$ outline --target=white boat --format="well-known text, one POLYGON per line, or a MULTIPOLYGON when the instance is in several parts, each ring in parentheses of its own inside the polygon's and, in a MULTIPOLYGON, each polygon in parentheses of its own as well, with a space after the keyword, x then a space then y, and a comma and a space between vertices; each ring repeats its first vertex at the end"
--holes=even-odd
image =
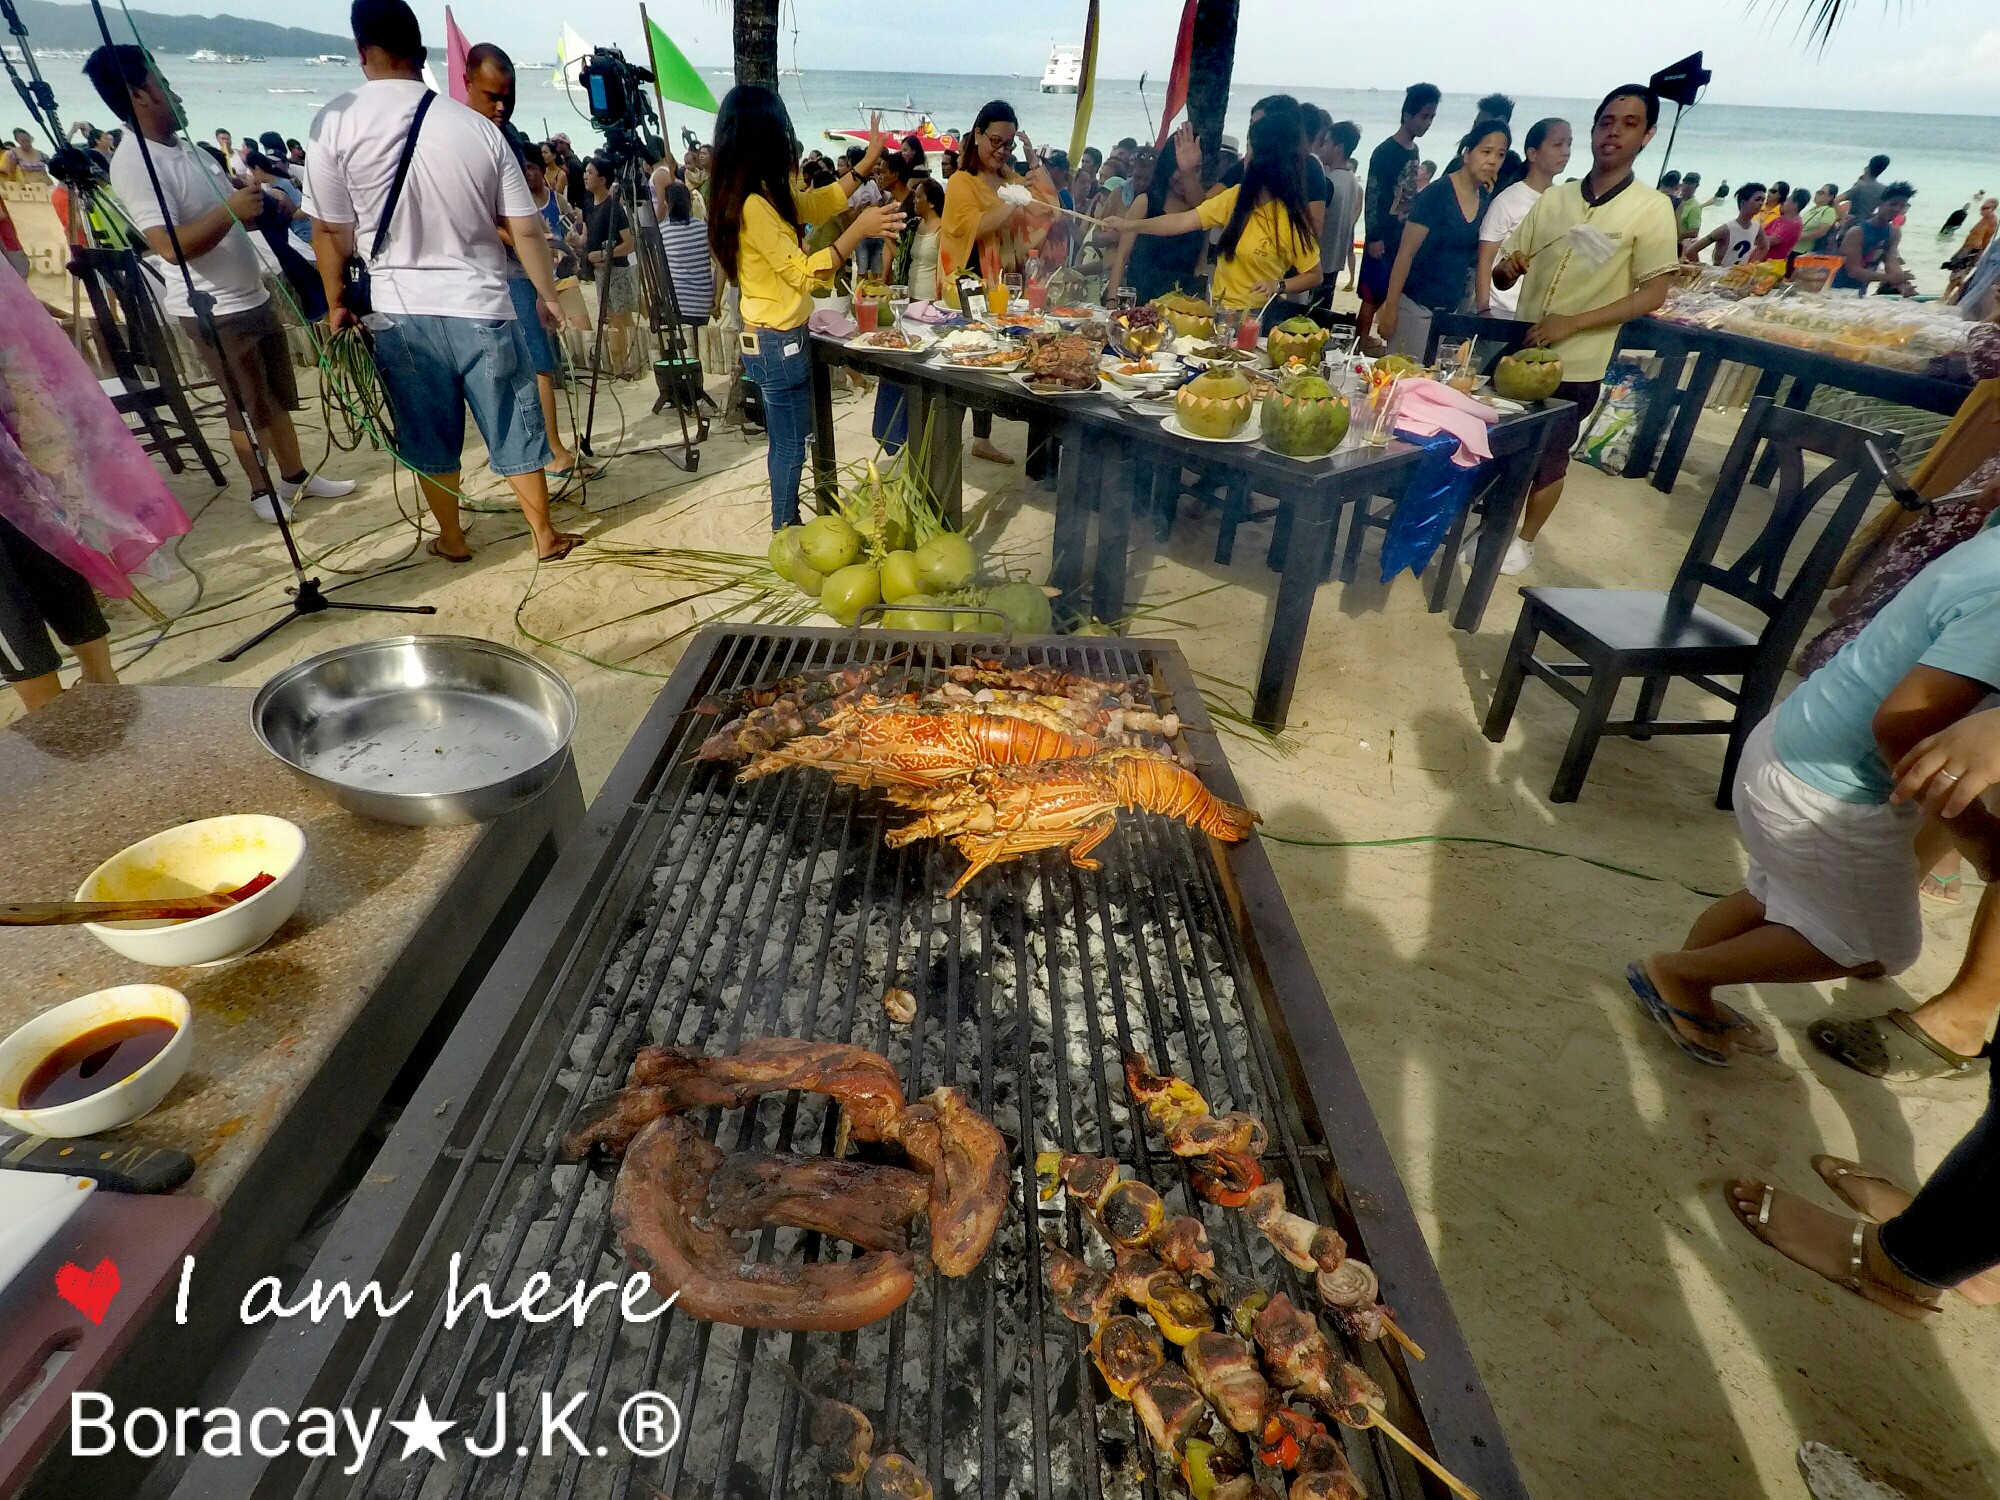
POLYGON ((565 21, 560 29, 557 46, 557 63, 552 72, 552 85, 568 90, 573 88, 584 64, 591 57, 593 46, 565 21))
POLYGON ((188 61, 199 63, 220 63, 226 61, 223 55, 211 49, 203 48, 188 55, 188 61))
POLYGON ((1040 92, 1076 94, 1079 90, 1082 74, 1084 50, 1081 46, 1057 46, 1052 47, 1040 84, 1040 92))
POLYGON ((312 58, 309 65, 338 65, 351 61, 348 57, 337 54, 320 54, 312 58))

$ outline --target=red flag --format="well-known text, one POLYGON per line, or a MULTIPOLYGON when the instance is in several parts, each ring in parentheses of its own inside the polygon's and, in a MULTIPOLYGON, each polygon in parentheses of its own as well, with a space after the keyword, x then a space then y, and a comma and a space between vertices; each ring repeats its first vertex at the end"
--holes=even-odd
POLYGON ((1198 0, 1185 0, 1155 150, 1164 148, 1171 134, 1175 119, 1186 103, 1191 65, 1194 23, 1198 0))
POLYGON ((445 9, 448 80, 447 84, 449 97, 460 103, 468 103, 468 98, 465 80, 466 58, 469 48, 467 41, 455 22, 449 5, 445 9))

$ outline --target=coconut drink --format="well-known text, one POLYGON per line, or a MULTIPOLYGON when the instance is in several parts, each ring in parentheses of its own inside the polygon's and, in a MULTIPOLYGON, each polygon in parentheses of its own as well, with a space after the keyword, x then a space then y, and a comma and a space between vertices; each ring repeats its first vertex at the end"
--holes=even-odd
POLYGON ((1266 446, 1284 455, 1296 457, 1317 457, 1332 452, 1345 437, 1350 422, 1347 401, 1316 373, 1291 376, 1264 398, 1260 414, 1262 435, 1266 446))
POLYGON ((1297 359, 1310 368, 1318 366, 1330 333, 1306 316, 1295 316, 1284 320, 1269 330, 1265 349, 1273 365, 1281 369, 1292 359, 1297 359))
POLYGON ((1540 401, 1552 397, 1563 378, 1561 360, 1553 351, 1543 348, 1526 348, 1502 358, 1493 374, 1493 389, 1502 398, 1525 402, 1540 401))
POLYGON ((1179 389, 1175 396, 1175 413, 1178 423, 1186 432, 1202 438, 1223 439, 1233 437, 1247 425, 1254 407, 1251 380, 1240 371, 1227 366, 1208 370, 1179 389))
POLYGON ((1215 331, 1213 309, 1207 301, 1181 292, 1169 292, 1154 300, 1151 305, 1158 308, 1172 326, 1176 337, 1190 337, 1206 341, 1213 339, 1215 331))

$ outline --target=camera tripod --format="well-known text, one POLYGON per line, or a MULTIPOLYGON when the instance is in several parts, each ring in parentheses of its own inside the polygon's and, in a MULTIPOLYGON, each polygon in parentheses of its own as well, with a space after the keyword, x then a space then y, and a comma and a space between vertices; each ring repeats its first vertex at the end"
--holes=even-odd
MULTIPOLYGON (((709 437, 708 413, 716 409, 700 382, 698 358, 691 356, 672 273, 650 199, 641 177, 638 140, 623 130, 608 130, 605 152, 615 162, 611 194, 634 236, 634 261, 649 331, 661 341, 661 356, 654 365, 660 393, 652 409, 655 415, 671 402, 679 423, 680 441, 661 443, 650 448, 687 473, 699 469, 699 445, 709 437)), ((595 457, 591 439, 597 395, 603 368, 612 257, 607 253, 600 288, 589 376, 590 390, 579 446, 585 455, 595 457)), ((615 234, 605 248, 615 249, 615 234)))

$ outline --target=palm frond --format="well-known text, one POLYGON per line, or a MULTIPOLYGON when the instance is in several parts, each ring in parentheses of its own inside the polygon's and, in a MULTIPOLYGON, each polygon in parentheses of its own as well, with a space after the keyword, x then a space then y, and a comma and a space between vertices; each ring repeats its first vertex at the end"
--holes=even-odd
MULTIPOLYGON (((1855 8, 1855 0, 1765 0, 1778 13, 1797 12, 1799 18, 1798 31, 1807 45, 1824 49, 1837 29, 1849 18, 1855 8)), ((1884 0, 1884 15, 1902 7, 1891 0, 1884 0)))

